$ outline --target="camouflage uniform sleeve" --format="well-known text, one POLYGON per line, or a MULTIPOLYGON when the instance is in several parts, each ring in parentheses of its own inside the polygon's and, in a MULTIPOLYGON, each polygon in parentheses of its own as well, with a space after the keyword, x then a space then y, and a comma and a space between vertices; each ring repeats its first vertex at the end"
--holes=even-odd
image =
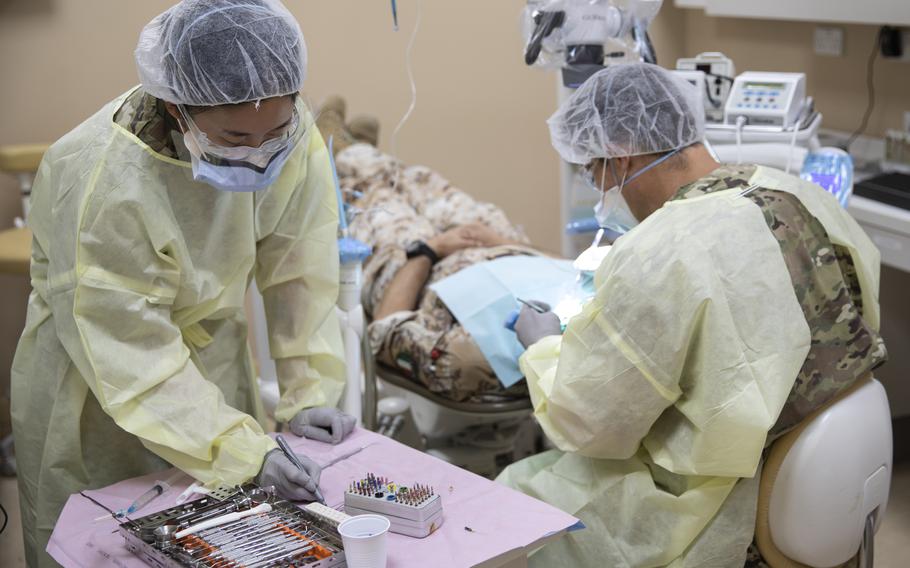
POLYGON ((793 427, 809 414, 832 399, 859 379, 884 362, 887 356, 882 338, 863 318, 860 286, 849 253, 831 242, 824 228, 793 194, 760 188, 749 196, 762 209, 769 227, 778 242, 793 283, 794 290, 812 334, 810 351, 793 387, 790 397, 769 437, 770 442, 793 427))

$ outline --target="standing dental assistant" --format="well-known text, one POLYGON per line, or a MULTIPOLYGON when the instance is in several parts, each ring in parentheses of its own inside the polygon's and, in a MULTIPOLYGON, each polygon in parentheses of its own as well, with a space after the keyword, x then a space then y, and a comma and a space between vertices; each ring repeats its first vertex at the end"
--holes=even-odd
POLYGON ((34 234, 28 316, 12 369, 13 424, 19 467, 20 497, 28 566, 53 565, 44 548, 68 495, 174 465, 207 485, 238 484, 254 478, 294 500, 314 499, 320 468, 303 455, 304 471, 293 466, 261 428, 261 404, 247 345, 244 296, 253 276, 264 297, 272 357, 276 359, 282 396, 275 416, 297 434, 336 444, 353 429, 354 420, 334 408, 341 394, 345 376, 339 325, 333 310, 338 290, 337 211, 327 150, 306 106, 297 97, 306 73, 306 47, 298 24, 279 0, 184 0, 148 23, 141 35, 135 57, 142 85, 115 99, 53 145, 45 155, 34 185, 30 224, 34 234))

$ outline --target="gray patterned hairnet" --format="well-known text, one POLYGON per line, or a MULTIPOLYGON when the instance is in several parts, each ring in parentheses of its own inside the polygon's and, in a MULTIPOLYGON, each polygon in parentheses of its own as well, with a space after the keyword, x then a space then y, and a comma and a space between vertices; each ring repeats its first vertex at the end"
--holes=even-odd
POLYGON ((135 54, 138 72, 143 88, 152 95, 172 103, 199 106, 209 106, 254 101, 298 92, 302 87, 306 73, 307 53, 303 35, 296 20, 279 0, 183 0, 151 21, 142 31, 135 54))
POLYGON ((681 148, 703 140, 705 128, 704 112, 696 90, 691 84, 658 66, 644 63, 615 64, 595 74, 582 84, 570 98, 566 100, 548 121, 553 146, 565 161, 585 165, 594 159, 659 153, 681 148))

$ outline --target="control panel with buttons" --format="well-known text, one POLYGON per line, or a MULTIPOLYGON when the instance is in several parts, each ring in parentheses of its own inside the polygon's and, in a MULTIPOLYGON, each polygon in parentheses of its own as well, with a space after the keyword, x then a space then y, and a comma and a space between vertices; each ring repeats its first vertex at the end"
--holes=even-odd
POLYGON ((725 124, 735 124, 743 116, 747 125, 773 126, 789 129, 797 122, 805 100, 805 75, 801 73, 773 73, 745 72, 735 78, 725 109, 725 124))

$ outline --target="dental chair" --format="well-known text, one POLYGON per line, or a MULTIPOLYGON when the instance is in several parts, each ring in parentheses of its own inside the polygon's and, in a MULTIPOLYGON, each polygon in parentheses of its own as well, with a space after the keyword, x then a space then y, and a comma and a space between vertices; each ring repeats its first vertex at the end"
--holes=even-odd
POLYGON ((246 298, 246 307, 249 328, 248 339, 254 355, 261 401, 265 412, 270 419, 274 419, 274 413, 280 399, 280 392, 278 382, 276 365, 270 354, 264 303, 263 297, 259 291, 254 278, 250 284, 246 298))
POLYGON ((773 568, 829 568, 841 565, 859 553, 859 568, 873 568, 874 536, 882 521, 887 507, 892 469, 892 433, 888 400, 884 389, 878 381, 869 376, 808 417, 793 430, 774 442, 763 467, 760 486, 755 540, 765 561, 773 568))
MULTIPOLYGON (((361 349, 354 349, 346 343, 345 353, 349 367, 362 362, 362 413, 358 417, 363 427, 391 436, 408 445, 475 473, 492 479, 507 465, 540 451, 541 433, 533 420, 530 400, 487 402, 455 402, 441 397, 392 368, 376 365, 367 339, 364 335, 361 349)), ((260 397, 267 415, 272 419, 279 400, 276 367, 270 355, 264 306, 254 280, 247 295, 247 310, 249 315, 250 341, 256 356, 260 397)))
MULTIPOLYGON (((367 388, 377 388, 380 414, 384 408, 393 408, 404 413, 408 410, 421 440, 418 448, 438 458, 488 478, 492 479, 508 465, 540 451, 541 433, 532 418, 532 407, 529 399, 489 402, 457 402, 441 397, 393 368, 382 365, 367 365, 367 388), (395 399, 403 399, 407 404, 383 404, 395 399)), ((364 412, 376 412, 376 408, 367 406, 364 412)), ((384 416, 376 417, 376 423, 383 423, 384 416)))

